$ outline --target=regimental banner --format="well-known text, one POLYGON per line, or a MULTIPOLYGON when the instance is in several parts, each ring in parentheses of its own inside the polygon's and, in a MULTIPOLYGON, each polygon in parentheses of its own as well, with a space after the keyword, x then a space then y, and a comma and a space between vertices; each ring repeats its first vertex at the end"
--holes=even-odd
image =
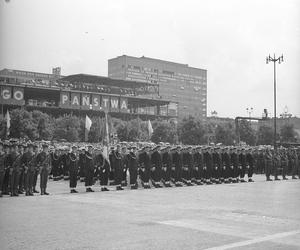
POLYGON ((17 105, 21 105, 21 106, 25 104, 24 97, 24 88, 20 87, 1 86, 1 94, 0 99, 1 103, 6 104, 17 105))
MULTIPOLYGON (((128 104, 128 99, 123 97, 115 96, 110 96, 95 94, 86 93, 70 92, 62 91, 60 95, 60 107, 64 108, 81 109, 89 110, 90 109, 100 111, 124 112, 129 113, 128 104)), ((6 93, 9 94, 10 92, 6 93)))

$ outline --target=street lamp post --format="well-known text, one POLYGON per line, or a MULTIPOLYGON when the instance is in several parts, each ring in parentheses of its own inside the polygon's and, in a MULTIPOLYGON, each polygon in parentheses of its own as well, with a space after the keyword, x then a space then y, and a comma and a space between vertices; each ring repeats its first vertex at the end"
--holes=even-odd
POLYGON ((248 115, 251 119, 251 113, 253 112, 253 108, 252 107, 250 108, 246 108, 246 110, 248 114, 248 115))
POLYGON ((269 55, 266 59, 266 63, 273 62, 274 68, 274 149, 278 148, 277 147, 276 142, 276 133, 277 135, 276 128, 276 62, 280 63, 283 62, 283 55, 279 56, 281 57, 276 58, 275 53, 273 57, 272 57, 269 55))

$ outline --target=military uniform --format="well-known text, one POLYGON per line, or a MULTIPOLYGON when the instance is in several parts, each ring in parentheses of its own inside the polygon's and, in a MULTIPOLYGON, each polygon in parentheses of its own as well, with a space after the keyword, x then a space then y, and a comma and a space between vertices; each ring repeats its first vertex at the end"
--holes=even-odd
MULTIPOLYGON (((34 174, 35 169, 34 162, 34 155, 33 151, 30 150, 25 153, 24 154, 22 158, 22 163, 25 167, 25 172, 24 170, 25 178, 25 190, 27 197, 28 195, 32 196, 33 194, 33 190, 32 190, 34 174)), ((33 146, 29 145, 30 148, 33 146)))
POLYGON ((248 152, 246 155, 247 166, 247 170, 248 180, 249 182, 253 182, 252 178, 254 170, 254 159, 253 154, 252 152, 248 152))
POLYGON ((110 165, 108 161, 103 155, 100 151, 95 157, 95 164, 98 170, 99 178, 100 179, 101 191, 109 191, 109 190, 106 186, 108 185, 109 173, 110 169, 110 165))
POLYGON ((5 161, 5 156, 6 156, 4 151, 3 150, 3 145, 1 142, 0 147, 0 197, 2 197, 3 189, 3 182, 5 174, 5 163, 4 165, 5 161))
POLYGON ((61 176, 60 165, 60 158, 58 149, 55 149, 55 151, 51 153, 52 169, 53 180, 56 181, 58 181, 59 180, 61 176))
POLYGON ((157 188, 161 188, 162 187, 160 183, 161 179, 162 163, 161 155, 159 151, 159 147, 157 147, 153 149, 150 158, 151 156, 151 178, 153 186, 157 188))
POLYGON ((128 169, 129 167, 130 183, 131 189, 137 189, 138 185, 137 181, 138 169, 138 161, 136 153, 134 151, 130 151, 127 155, 128 169))
POLYGON ((111 161, 110 163, 114 173, 114 179, 117 191, 118 190, 123 190, 123 188, 121 186, 121 184, 123 176, 123 167, 122 156, 120 152, 119 151, 120 147, 118 144, 117 149, 117 150, 112 152, 111 161))
POLYGON ((22 155, 20 154, 19 154, 18 150, 15 149, 11 154, 12 163, 10 173, 10 182, 11 196, 18 196, 18 191, 19 181, 21 169, 21 159, 22 155))
MULTIPOLYGON (((51 170, 51 157, 49 153, 49 152, 43 150, 42 152, 37 155, 37 164, 39 168, 40 176, 40 183, 41 195, 48 195, 50 194, 46 191, 47 187, 48 177, 51 170)), ((48 145, 43 145, 43 149, 48 148, 48 145)))
POLYGON ((167 187, 171 187, 170 179, 171 177, 171 164, 172 166, 171 158, 170 154, 168 150, 168 148, 169 147, 165 148, 161 151, 162 165, 162 180, 165 186, 167 187))
POLYGON ((182 181, 182 159, 179 151, 179 147, 177 147, 172 150, 171 159, 172 157, 172 166, 173 176, 173 180, 175 184, 175 186, 180 187, 182 186, 181 179, 182 181))
POLYGON ((74 145, 72 148, 72 153, 71 151, 67 156, 66 163, 67 168, 69 172, 69 182, 70 192, 73 193, 77 193, 76 189, 77 185, 78 167, 78 162, 77 155, 75 151, 73 151, 73 149, 77 149, 76 148, 74 145))
POLYGON ((138 162, 140 167, 140 171, 139 172, 142 184, 144 188, 150 188, 149 179, 150 181, 150 175, 151 161, 149 153, 146 150, 146 148, 143 148, 138 157, 138 162))
POLYGON ((85 161, 84 159, 85 165, 85 183, 86 191, 89 192, 94 192, 91 187, 93 186, 94 182, 93 178, 94 178, 95 165, 94 162, 93 155, 91 151, 92 147, 90 146, 89 145, 89 149, 86 153, 85 151, 85 161))

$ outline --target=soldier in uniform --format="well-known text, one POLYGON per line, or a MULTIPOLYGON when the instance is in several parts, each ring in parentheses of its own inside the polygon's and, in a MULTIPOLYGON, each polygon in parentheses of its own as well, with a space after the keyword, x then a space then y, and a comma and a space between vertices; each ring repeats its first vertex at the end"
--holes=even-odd
POLYGON ((94 190, 92 188, 94 181, 93 179, 94 177, 95 166, 93 156, 93 148, 90 144, 88 147, 88 149, 85 153, 85 161, 84 159, 85 165, 85 182, 86 192, 94 192, 94 190))
POLYGON ((252 178, 254 170, 254 161, 253 152, 251 148, 249 148, 246 154, 246 158, 247 164, 246 169, 247 167, 248 182, 254 182, 252 178))
POLYGON ((96 165, 99 176, 100 181, 101 191, 109 191, 109 189, 107 188, 109 176, 110 166, 109 161, 104 157, 102 149, 99 149, 97 152, 96 156, 95 154, 95 165, 96 165))
POLYGON ((4 174, 4 178, 2 186, 2 194, 5 195, 9 195, 10 193, 10 189, 9 185, 10 179, 10 168, 12 164, 12 161, 10 151, 10 147, 9 143, 4 143, 4 167, 5 171, 4 174))
POLYGON ((151 159, 150 160, 149 149, 150 149, 149 146, 144 146, 146 147, 142 148, 139 154, 138 159, 139 166, 140 170, 139 172, 142 184, 142 185, 145 189, 149 189, 150 187, 150 182, 149 184, 150 177, 151 159))
POLYGON ((182 187, 183 185, 181 181, 182 179, 182 159, 180 154, 180 150, 181 148, 182 147, 178 146, 172 149, 172 168, 174 172, 174 182, 176 187, 182 187))
POLYGON ((59 149, 56 147, 53 152, 51 152, 52 169, 53 179, 54 181, 58 181, 59 180, 61 176, 60 167, 60 163, 59 159, 60 161, 59 149))
POLYGON ((3 182, 5 174, 5 153, 3 149, 3 144, 4 143, 0 142, 0 197, 2 197, 3 187, 3 182))
POLYGON ((283 180, 288 180, 288 178, 286 177, 288 169, 288 161, 287 150, 284 148, 283 147, 280 151, 281 163, 282 170, 282 174, 283 180))
POLYGON ((236 183, 238 182, 239 170, 239 156, 236 148, 232 148, 231 150, 230 157, 231 166, 230 167, 230 175, 232 178, 232 183, 236 183))
POLYGON ((203 173, 205 181, 205 183, 209 185, 213 183, 212 173, 213 165, 213 159, 210 147, 207 147, 203 149, 203 153, 204 163, 203 173))
POLYGON ((221 184, 221 174, 222 162, 221 155, 219 151, 219 147, 215 147, 217 148, 214 148, 214 151, 212 155, 213 159, 213 170, 212 174, 213 178, 213 182, 217 184, 221 184))
POLYGON ((231 163, 231 159, 229 151, 229 148, 225 147, 223 148, 222 159, 222 176, 224 183, 231 183, 232 181, 232 172, 231 163))
POLYGON ((19 152, 18 146, 16 144, 14 145, 13 146, 12 144, 10 156, 11 154, 12 164, 10 170, 10 182, 11 196, 18 196, 18 189, 20 173, 21 163, 21 159, 22 155, 19 152))
POLYGON ((151 179, 152 183, 155 188, 160 188, 162 187, 160 183, 161 179, 162 163, 161 155, 159 151, 160 151, 160 146, 158 145, 152 149, 151 154, 151 179))
POLYGON ((25 188, 26 196, 33 196, 33 189, 32 191, 34 172, 34 159, 33 144, 29 143, 27 146, 28 148, 27 152, 23 154, 22 160, 21 160, 25 170, 24 169, 25 181, 25 188))
POLYGON ((69 171, 67 163, 68 156, 68 152, 66 147, 63 147, 61 151, 61 153, 59 159, 59 165, 62 172, 63 179, 65 180, 69 180, 69 171))
POLYGON ((137 150, 136 146, 129 147, 130 151, 127 155, 128 169, 129 167, 130 183, 131 189, 137 189, 138 187, 137 179, 138 169, 138 162, 136 150, 137 150))
POLYGON ((246 155, 245 148, 243 148, 242 147, 241 152, 239 155, 240 171, 239 175, 240 179, 239 181, 242 182, 247 182, 244 179, 245 174, 247 165, 247 160, 246 155))
POLYGON ((191 173, 193 169, 193 158, 191 150, 192 150, 192 147, 186 147, 182 150, 181 154, 182 160, 182 169, 183 171, 182 176, 182 180, 186 185, 191 186, 193 185, 191 181, 191 173))
POLYGON ((78 167, 77 150, 77 146, 75 145, 74 144, 71 148, 71 152, 67 155, 66 164, 67 168, 69 171, 69 181, 70 193, 78 193, 78 191, 76 189, 77 185, 78 167))
POLYGON ((123 145, 121 151, 122 162, 123 170, 121 185, 122 186, 124 187, 127 186, 127 179, 128 163, 127 150, 126 145, 123 145))
POLYGON ((266 176, 266 180, 268 181, 272 181, 271 177, 270 177, 272 173, 273 163, 273 152, 272 150, 267 148, 265 154, 265 163, 266 171, 265 169, 266 176))
POLYGON ((165 186, 166 187, 171 187, 170 179, 171 175, 171 164, 172 166, 171 157, 169 151, 170 146, 167 146, 161 149, 162 167, 162 179, 165 186))
POLYGON ((85 168, 84 170, 85 164, 85 148, 83 147, 78 150, 80 150, 79 154, 79 158, 78 162, 79 172, 80 182, 84 182, 85 176, 85 168))
POLYGON ((111 168, 113 169, 114 175, 114 179, 116 187, 116 190, 124 190, 121 185, 122 180, 123 176, 123 165, 121 152, 121 146, 119 145, 117 145, 117 147, 115 151, 112 151, 111 162, 111 168))
MULTIPOLYGON (((19 177, 18 190, 18 194, 23 194, 24 192, 25 176, 25 170, 24 166, 22 162, 20 162, 20 172, 19 177)), ((25 144, 21 144, 18 146, 19 154, 21 155, 21 159, 22 158, 25 151, 26 150, 27 152, 27 145, 25 144)))
POLYGON ((37 165, 39 169, 40 177, 40 183, 41 195, 48 195, 50 194, 46 191, 47 187, 48 177, 51 170, 51 156, 49 152, 49 147, 47 144, 43 144, 43 150, 37 156, 37 165))
POLYGON ((33 189, 33 193, 38 193, 40 192, 36 190, 37 181, 40 170, 40 169, 37 163, 37 157, 39 153, 39 149, 38 145, 34 145, 33 147, 34 151, 34 154, 35 160, 33 161, 34 167, 33 184, 32 189, 33 189))

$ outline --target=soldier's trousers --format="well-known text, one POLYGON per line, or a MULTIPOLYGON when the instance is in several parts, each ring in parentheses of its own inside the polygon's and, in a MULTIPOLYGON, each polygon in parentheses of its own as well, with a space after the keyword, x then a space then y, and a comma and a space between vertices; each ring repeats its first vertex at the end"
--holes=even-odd
POLYGON ((9 191, 10 174, 10 169, 8 169, 10 168, 6 169, 4 173, 4 177, 3 181, 2 188, 3 193, 8 193, 9 191))
POLYGON ((246 166, 241 166, 240 171, 239 175, 240 173, 240 178, 244 178, 245 176, 246 170, 246 166))
POLYGON ((24 188, 25 184, 25 180, 24 169, 21 169, 20 171, 19 180, 18 187, 20 191, 24 188))
POLYGON ((16 194, 18 193, 18 189, 19 181, 20 174, 19 170, 16 170, 14 169, 11 174, 10 177, 10 184, 11 194, 16 194))
POLYGON ((214 166, 212 170, 212 177, 216 179, 219 179, 220 177, 220 168, 215 166, 214 166))
POLYGON ((33 181, 33 189, 35 189, 37 184, 38 174, 39 176, 39 171, 38 170, 34 170, 33 181))
POLYGON ((94 182, 93 180, 94 176, 94 169, 86 169, 85 172, 85 186, 88 187, 92 186, 94 182))
POLYGON ((220 171, 220 178, 227 179, 228 178, 227 175, 228 177, 228 172, 226 167, 224 166, 221 167, 219 173, 220 171))
POLYGON ((59 177, 60 177, 61 173, 60 173, 58 164, 54 164, 56 165, 53 165, 52 172, 52 174, 54 178, 59 177))
POLYGON ((27 192, 32 192, 33 183, 34 179, 34 171, 27 170, 27 172, 25 172, 25 185, 24 187, 26 192, 29 193, 27 192))
POLYGON ((192 179, 198 180, 202 179, 203 173, 202 174, 203 169, 199 167, 197 171, 197 169, 193 169, 192 174, 192 179))
POLYGON ((100 177, 100 184, 101 186, 105 186, 108 185, 109 173, 109 169, 101 168, 100 171, 99 175, 100 177))
POLYGON ((212 172, 211 168, 206 168, 208 167, 204 168, 203 169, 203 178, 207 180, 210 180, 208 179, 212 178, 212 172))
POLYGON ((67 165, 63 166, 63 173, 64 179, 67 179, 69 176, 70 175, 69 171, 69 167, 70 166, 67 165))
POLYGON ((267 178, 270 177, 271 173, 272 174, 273 163, 270 161, 268 162, 266 162, 265 167, 266 169, 265 170, 266 176, 267 178))
POLYGON ((49 172, 47 169, 42 169, 40 173, 40 188, 45 190, 47 187, 48 178, 49 172))
POLYGON ((161 180, 161 169, 160 169, 156 167, 154 171, 151 171, 151 177, 152 181, 156 182, 160 182, 161 180))
POLYGON ((141 181, 144 183, 148 183, 150 178, 150 170, 145 168, 141 168, 139 173, 140 175, 141 181))
POLYGON ((135 168, 129 167, 130 183, 130 185, 133 185, 137 183, 137 169, 135 168))
POLYGON ((184 170, 186 169, 182 169, 182 179, 186 181, 190 181, 191 179, 191 173, 190 169, 184 170))
POLYGON ((3 183, 5 175, 5 170, 4 169, 0 171, 0 193, 2 193, 3 189, 3 183))
POLYGON ((123 170, 122 179, 122 183, 126 183, 127 181, 127 168, 124 168, 123 170))
POLYGON ((77 184, 77 171, 78 173, 77 169, 70 169, 69 176, 70 177, 69 180, 69 184, 70 188, 76 188, 77 184))
POLYGON ((247 173, 248 177, 248 178, 252 178, 254 170, 254 166, 249 166, 248 169, 247 173))
POLYGON ((114 169, 114 175, 115 185, 120 185, 122 181, 123 177, 123 170, 121 167, 119 168, 114 169))
POLYGON ((175 182, 180 182, 182 178, 182 170, 180 166, 176 166, 175 169, 175 182))
POLYGON ((170 181, 171 175, 171 171, 168 167, 167 169, 162 169, 162 173, 161 171, 162 175, 162 179, 166 182, 170 181))

